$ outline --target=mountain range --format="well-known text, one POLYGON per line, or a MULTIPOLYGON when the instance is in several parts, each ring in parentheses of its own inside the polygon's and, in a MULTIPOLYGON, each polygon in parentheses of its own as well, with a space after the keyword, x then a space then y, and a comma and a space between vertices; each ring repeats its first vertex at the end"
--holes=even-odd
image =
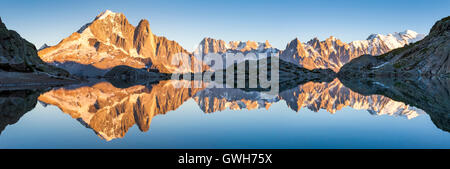
POLYGON ((163 73, 179 73, 196 72, 209 70, 210 65, 202 62, 207 54, 212 53, 221 54, 226 61, 226 53, 240 53, 244 55, 250 53, 263 53, 273 56, 277 54, 284 60, 308 69, 328 68, 338 72, 341 67, 353 59, 365 54, 380 55, 397 48, 404 46, 422 39, 424 35, 410 30, 386 35, 376 34, 371 35, 365 40, 360 40, 346 43, 332 36, 323 41, 315 38, 305 43, 296 38, 287 44, 286 48, 282 50, 272 47, 269 42, 241 41, 226 41, 210 38, 204 38, 193 52, 189 52, 176 42, 161 36, 157 36, 152 33, 147 19, 141 20, 136 27, 130 24, 124 15, 107 10, 99 15, 91 22, 84 25, 77 31, 54 46, 44 46, 38 53, 42 60, 65 69, 74 74, 85 76, 99 76, 103 75, 112 68, 119 65, 124 65, 136 68, 142 68, 155 69, 163 73), (191 63, 191 65, 183 65, 178 63, 172 63, 173 60, 179 61, 183 60, 191 63), (194 61, 199 66, 194 68, 194 61))
MULTIPOLYGON (((55 46, 44 45, 37 53, 36 47, 21 37, 16 32, 6 29, 0 18, 0 71, 2 79, 7 75, 13 77, 11 72, 22 72, 61 78, 70 76, 68 72, 82 76, 102 76, 109 74, 120 76, 137 74, 133 67, 143 72, 182 73, 210 70, 211 66, 202 61, 211 53, 219 54, 225 61, 228 53, 240 54, 263 53, 269 56, 278 55, 280 59, 280 70, 289 74, 289 78, 284 79, 291 87, 283 87, 279 93, 269 95, 262 92, 236 88, 176 88, 196 81, 149 79, 151 78, 135 78, 135 80, 156 80, 150 85, 143 84, 133 85, 122 84, 119 77, 117 83, 104 82, 71 88, 58 88, 40 95, 38 99, 42 103, 55 105, 106 140, 123 137, 130 127, 136 124, 142 132, 149 130, 151 120, 155 115, 163 114, 176 109, 189 99, 193 99, 206 114, 227 109, 245 109, 268 108, 275 103, 284 101, 291 110, 298 111, 303 107, 313 111, 326 110, 333 113, 347 106, 357 109, 366 109, 372 114, 381 114, 398 115, 413 118, 425 110, 439 127, 448 130, 448 83, 448 79, 442 82, 439 78, 450 74, 450 16, 435 23, 427 36, 409 30, 386 35, 374 34, 363 40, 345 43, 334 37, 321 41, 315 38, 305 43, 296 38, 286 45, 285 49, 281 50, 273 47, 269 42, 241 41, 226 42, 220 39, 204 38, 193 52, 189 52, 176 42, 153 34, 147 20, 141 20, 136 27, 130 24, 123 14, 105 11, 55 46), (314 76, 321 77, 332 72, 321 71, 313 72, 320 68, 328 68, 338 73, 339 79, 327 81, 307 82, 312 79, 303 80, 314 76), (423 75, 440 75, 432 82, 421 82, 423 75), (413 76, 415 79, 397 79, 404 76, 413 76), (184 65, 189 62, 201 66, 184 65), (309 74, 304 68, 311 70, 309 74)), ((23 90, 16 92, 3 92, 0 101, 4 109, 8 109, 16 97, 32 92, 23 90)), ((35 105, 37 94, 23 101, 31 100, 21 112, 20 116, 35 105)), ((0 125, 4 126, 17 122, 17 116, 0 125)), ((16 104, 13 109, 20 109, 16 104)))

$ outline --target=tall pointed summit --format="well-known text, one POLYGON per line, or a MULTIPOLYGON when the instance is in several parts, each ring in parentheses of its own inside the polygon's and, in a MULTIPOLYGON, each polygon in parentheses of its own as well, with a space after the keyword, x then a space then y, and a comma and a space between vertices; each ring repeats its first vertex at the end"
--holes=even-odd
POLYGON ((92 22, 86 24, 77 31, 54 46, 49 47, 39 51, 39 56, 45 61, 66 69, 75 74, 85 76, 95 76, 102 75, 115 66, 124 65, 130 66, 136 68, 153 68, 165 73, 180 72, 194 72, 193 68, 190 66, 173 65, 173 60, 189 60, 192 62, 198 62, 190 53, 180 46, 177 42, 168 40, 167 38, 154 35, 151 30, 148 20, 141 20, 136 27, 129 23, 124 14, 106 10, 94 18, 92 22))

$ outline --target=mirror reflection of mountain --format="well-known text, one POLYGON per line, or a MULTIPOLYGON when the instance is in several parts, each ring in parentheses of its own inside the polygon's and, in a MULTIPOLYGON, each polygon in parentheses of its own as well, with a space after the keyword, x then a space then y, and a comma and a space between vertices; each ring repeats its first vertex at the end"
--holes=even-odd
POLYGON ((47 91, 43 89, 35 89, 13 90, 0 90, 0 134, 7 127, 5 126, 11 125, 17 123, 22 116, 33 109, 36 105, 38 98, 41 93, 47 91))
POLYGON ((186 81, 162 81, 157 84, 149 86, 138 85, 123 89, 114 87, 110 82, 101 82, 91 86, 85 86, 75 89, 66 89, 62 88, 50 91, 40 96, 39 100, 43 102, 57 106, 64 112, 81 121, 86 125, 91 128, 101 137, 107 140, 123 137, 130 127, 136 124, 142 132, 149 130, 151 120, 155 115, 168 113, 166 112, 177 109, 180 105, 201 89, 181 88, 174 88, 178 85, 187 85, 184 83, 194 83, 186 81))
POLYGON ((386 114, 391 115, 405 116, 408 118, 414 118, 423 112, 421 110, 407 105, 401 102, 394 101, 387 97, 380 95, 375 95, 367 96, 361 95, 347 88, 337 79, 330 82, 307 82, 291 89, 280 92, 278 95, 267 95, 257 92, 248 92, 238 89, 206 89, 197 93, 195 99, 205 113, 209 113, 224 110, 227 108, 238 110, 243 108, 254 109, 264 107, 268 109, 271 104, 284 100, 289 108, 299 113, 301 108, 305 107, 313 111, 317 112, 323 108, 332 114, 344 107, 348 106, 355 109, 366 109, 372 114, 382 115, 386 114))
POLYGON ((434 124, 441 129, 446 131, 450 131, 450 78, 433 78, 429 79, 425 78, 411 79, 402 79, 377 77, 362 79, 340 77, 345 85, 355 91, 364 95, 368 95, 381 94, 399 102, 403 102, 421 109, 427 112, 430 116, 434 124))
POLYGON ((342 67, 338 75, 344 84, 353 90, 366 95, 381 94, 396 100, 415 106, 424 110, 429 114, 436 126, 449 132, 450 101, 449 87, 450 67, 450 15, 436 22, 431 29, 428 35, 423 39, 405 47, 394 50, 383 55, 377 56, 363 55, 351 61, 342 67))
POLYGON ((290 108, 298 112, 302 107, 306 107, 311 110, 316 112, 321 109, 325 109, 329 112, 334 113, 344 107, 348 106, 355 109, 363 109, 368 110, 371 114, 384 115, 383 114, 405 116, 409 119, 417 116, 422 112, 421 110, 401 102, 395 101, 387 97, 380 95, 371 95, 365 96, 353 91, 346 87, 336 78, 333 82, 327 83, 316 83, 310 82, 287 91, 280 93, 280 98, 286 101, 290 108))
POLYGON ((308 82, 274 95, 258 91, 249 91, 236 88, 201 88, 177 87, 195 83, 197 81, 175 80, 167 80, 161 81, 157 84, 141 85, 136 85, 126 88, 118 88, 107 82, 100 82, 96 84, 83 86, 76 88, 61 88, 50 91, 41 95, 38 99, 45 103, 55 105, 87 127, 93 129, 95 133, 105 140, 124 137, 129 128, 136 124, 142 132, 149 131, 151 121, 154 116, 175 110, 188 100, 193 99, 205 113, 211 113, 228 109, 234 110, 249 109, 249 110, 263 108, 269 109, 271 105, 284 100, 289 108, 297 112, 304 107, 316 112, 322 109, 334 113, 346 106, 356 109, 366 109, 369 113, 377 115, 385 115, 404 116, 411 119, 424 111, 381 95, 364 96, 352 91, 341 84, 340 80, 336 79, 330 82, 308 82))

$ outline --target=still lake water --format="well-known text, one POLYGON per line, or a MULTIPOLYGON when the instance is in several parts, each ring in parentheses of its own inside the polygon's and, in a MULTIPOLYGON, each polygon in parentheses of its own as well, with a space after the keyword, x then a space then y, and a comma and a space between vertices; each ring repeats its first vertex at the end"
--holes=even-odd
POLYGON ((261 92, 236 89, 207 89, 175 88, 176 84, 185 84, 190 82, 169 80, 150 85, 137 85, 124 88, 118 88, 108 82, 103 82, 59 88, 34 93, 19 91, 3 92, 0 121, 1 121, 0 148, 450 148, 450 133, 438 127, 426 112, 420 109, 381 95, 372 95, 366 96, 356 93, 345 86, 336 78, 333 82, 309 82, 273 95, 268 95, 261 92), (29 106, 29 109, 22 110, 24 106, 29 106), (17 109, 12 105, 16 103, 17 109))

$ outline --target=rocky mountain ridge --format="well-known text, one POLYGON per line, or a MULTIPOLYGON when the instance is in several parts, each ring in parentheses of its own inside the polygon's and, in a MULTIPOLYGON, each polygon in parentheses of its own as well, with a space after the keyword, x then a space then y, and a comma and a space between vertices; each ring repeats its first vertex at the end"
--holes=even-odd
POLYGON ((196 58, 189 52, 176 42, 161 36, 157 36, 152 33, 150 28, 149 21, 144 19, 135 27, 129 23, 125 16, 121 13, 116 13, 108 10, 98 15, 92 22, 85 25, 55 46, 51 46, 39 51, 39 56, 45 61, 49 63, 53 63, 57 66, 67 69, 75 74, 90 76, 92 71, 82 72, 83 67, 87 65, 92 66, 92 69, 97 69, 95 75, 103 75, 110 69, 116 66, 124 65, 140 69, 141 68, 157 69, 159 71, 165 73, 171 73, 179 71, 186 72, 194 72, 194 68, 190 65, 182 65, 186 62, 179 62, 182 60, 189 62, 198 62, 196 58))
POLYGON ((205 56, 210 53, 220 54, 226 60, 225 53, 240 53, 245 56, 249 53, 263 53, 273 57, 277 53, 280 58, 308 69, 331 69, 337 72, 345 64, 351 60, 365 54, 380 55, 391 50, 414 42, 421 39, 423 35, 410 30, 398 33, 383 35, 370 35, 366 40, 356 41, 345 43, 334 37, 321 41, 315 38, 303 44, 298 38, 293 40, 282 50, 272 47, 269 42, 241 41, 226 41, 210 38, 204 38, 192 53, 186 50, 176 42, 163 37, 154 35, 151 31, 148 20, 141 20, 136 27, 130 24, 124 15, 107 10, 99 15, 93 20, 56 45, 44 48, 39 51, 39 56, 45 61, 66 69, 73 73, 88 76, 92 74, 103 75, 110 69, 119 65, 124 65, 139 69, 144 68, 156 69, 164 73, 182 73, 206 71, 210 66, 205 56), (181 64, 189 61, 191 65, 181 64), (194 67, 195 63, 199 66, 194 67))
POLYGON ((241 53, 245 55, 249 53, 263 53, 272 56, 279 53, 280 59, 296 64, 301 67, 309 69, 331 69, 337 73, 341 67, 353 59, 365 54, 380 55, 392 50, 415 42, 422 39, 425 35, 409 30, 403 32, 385 35, 377 34, 372 34, 365 40, 359 40, 346 43, 332 36, 323 41, 321 41, 317 38, 312 39, 305 43, 303 43, 297 38, 288 43, 284 50, 280 50, 271 46, 267 40, 265 43, 250 41, 245 42, 237 41, 231 41, 227 44, 224 40, 209 38, 204 38, 200 43, 194 54, 203 57, 209 53, 215 53, 223 55, 225 53, 241 53))

